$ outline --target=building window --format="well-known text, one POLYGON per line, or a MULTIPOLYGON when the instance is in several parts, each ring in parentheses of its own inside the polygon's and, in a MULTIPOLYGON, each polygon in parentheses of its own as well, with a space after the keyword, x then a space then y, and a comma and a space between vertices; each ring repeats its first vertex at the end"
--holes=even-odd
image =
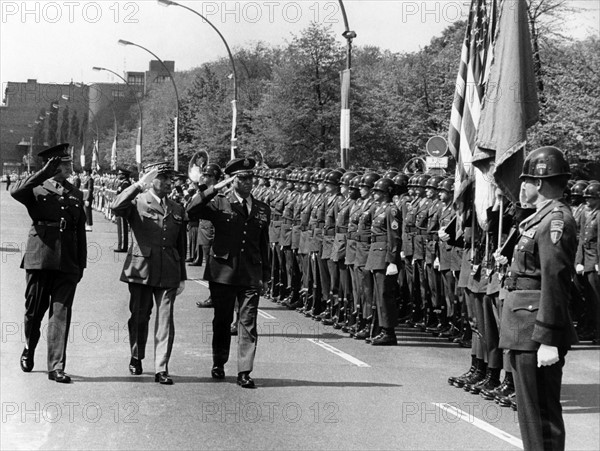
POLYGON ((128 78, 128 82, 129 84, 138 85, 144 85, 144 76, 143 74, 137 75, 139 74, 129 74, 128 78))
POLYGON ((113 90, 112 93, 112 98, 115 99, 120 99, 125 97, 125 92, 121 90, 113 90))

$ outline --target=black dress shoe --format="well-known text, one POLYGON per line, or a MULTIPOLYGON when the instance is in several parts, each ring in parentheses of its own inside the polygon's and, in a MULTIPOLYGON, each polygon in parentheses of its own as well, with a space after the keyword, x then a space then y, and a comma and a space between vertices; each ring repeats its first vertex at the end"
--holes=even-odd
POLYGON ((25 348, 21 356, 20 361, 20 366, 22 371, 25 372, 31 372, 34 367, 34 351, 29 349, 25 348))
POLYGON ((155 382, 157 382, 164 385, 173 385, 173 381, 166 371, 164 371, 155 374, 155 382))
POLYGON ((131 375, 141 375, 143 372, 141 361, 137 359, 133 358, 130 359, 129 367, 129 371, 131 375))
POLYGON ((50 371, 48 374, 48 379, 51 380, 55 381, 58 383, 69 383, 71 382, 71 378, 67 375, 65 374, 63 370, 56 370, 54 371, 50 371))
POLYGON ((211 377, 214 379, 224 379, 225 377, 225 372, 223 366, 216 365, 212 367, 211 373, 211 377))
POLYGON ((239 385, 243 388, 255 388, 255 384, 253 380, 250 376, 249 373, 244 372, 238 374, 237 383, 239 385))
POLYGON ((371 345, 376 346, 395 346, 398 344, 396 335, 384 332, 382 332, 371 340, 371 345))

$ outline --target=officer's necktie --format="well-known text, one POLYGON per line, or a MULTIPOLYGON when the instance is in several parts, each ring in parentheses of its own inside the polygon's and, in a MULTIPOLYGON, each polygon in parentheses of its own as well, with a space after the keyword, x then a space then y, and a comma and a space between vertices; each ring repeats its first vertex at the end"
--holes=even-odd
POLYGON ((242 203, 245 215, 249 217, 248 206, 246 199, 243 199, 242 203))

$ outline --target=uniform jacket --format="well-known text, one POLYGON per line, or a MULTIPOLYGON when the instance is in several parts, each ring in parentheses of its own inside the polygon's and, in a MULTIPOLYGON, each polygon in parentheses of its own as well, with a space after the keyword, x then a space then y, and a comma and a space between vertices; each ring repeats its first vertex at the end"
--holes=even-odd
POLYGON ((323 229, 323 240, 321 258, 324 259, 330 259, 335 238, 335 233, 336 215, 338 210, 338 206, 343 202, 344 198, 340 193, 338 193, 329 196, 325 205, 325 219, 323 229))
POLYGON ((88 176, 83 184, 84 191, 83 189, 83 200, 86 201, 92 202, 94 198, 94 180, 92 176, 88 176))
POLYGON ((269 228, 271 212, 269 206, 260 200, 252 198, 252 209, 248 216, 233 191, 226 195, 218 193, 211 187, 195 196, 188 206, 187 211, 190 218, 200 218, 210 220, 215 228, 215 235, 204 276, 206 280, 222 284, 258 288, 261 281, 267 282, 270 278, 270 268, 268 259, 269 241, 269 228))
POLYGON ((322 249, 323 231, 325 216, 326 193, 316 193, 312 203, 308 226, 309 230, 312 234, 308 241, 308 246, 309 252, 316 252, 320 253, 322 249))
POLYGON ((294 212, 294 208, 298 198, 301 196, 299 192, 294 190, 290 190, 285 198, 283 203, 282 222, 280 230, 279 245, 285 247, 291 246, 292 242, 292 235, 294 212))
POLYGON ((87 245, 85 227, 86 218, 83 205, 83 193, 65 180, 62 190, 57 188, 54 181, 42 170, 16 183, 11 189, 11 194, 14 199, 26 206, 29 215, 33 222, 29 232, 26 248, 21 267, 27 270, 53 270, 69 273, 82 275, 86 266, 87 254, 87 245))
POLYGON ((348 229, 346 245, 346 250, 345 265, 355 265, 357 244, 356 237, 356 232, 358 229, 358 223, 364 207, 369 200, 370 199, 361 199, 356 200, 349 212, 348 229))
POLYGON ((600 263, 600 241, 599 237, 600 223, 600 209, 595 209, 582 216, 581 223, 581 230, 579 236, 579 242, 576 257, 576 264, 583 264, 585 272, 596 271, 595 266, 600 263))
POLYGON ((425 198, 421 198, 416 205, 414 214, 415 216, 415 224, 417 231, 413 238, 413 255, 415 260, 424 259, 425 257, 426 240, 427 230, 427 226, 429 215, 429 211, 433 203, 432 199, 425 198))
POLYGON ((294 203, 292 215, 293 219, 292 234, 291 246, 293 250, 298 250, 300 247, 300 243, 302 228, 301 224, 302 214, 303 211, 310 202, 310 192, 305 192, 299 194, 294 203))
POLYGON ((336 206, 335 221, 335 237, 331 255, 331 260, 336 262, 345 260, 348 226, 350 218, 350 212, 356 201, 349 197, 340 202, 338 202, 336 206))
MULTIPOLYGON (((453 268, 460 269, 460 261, 456 262, 457 254, 454 247, 443 241, 439 241, 438 246, 439 253, 440 271, 445 271, 453 268)), ((440 229, 445 229, 452 221, 456 215, 455 211, 450 202, 447 206, 442 203, 439 215, 439 225, 440 229)))
POLYGON ((127 218, 132 231, 133 239, 128 250, 120 280, 126 282, 162 288, 174 288, 187 278, 185 265, 186 243, 185 211, 181 205, 165 196, 165 210, 149 191, 141 193, 137 185, 131 185, 115 198, 111 206, 113 213, 117 216, 127 218))
POLYGON ((369 197, 364 202, 358 221, 358 225, 356 235, 356 247, 354 263, 355 267, 364 267, 367 261, 370 248, 371 226, 374 211, 376 207, 373 198, 369 197))
POLYGON ((400 231, 402 220, 400 210, 393 203, 389 202, 388 203, 376 204, 372 211, 371 236, 371 242, 365 270, 385 270, 389 263, 399 264, 400 235, 400 231))
POLYGON ((512 279, 525 288, 536 288, 531 283, 539 282, 539 289, 528 289, 509 291, 504 303, 500 328, 500 348, 507 349, 529 351, 536 351, 541 343, 565 350, 578 341, 568 308, 572 297, 575 253, 576 245, 576 224, 570 209, 561 200, 555 199, 542 206, 539 210, 520 224, 521 236, 515 248, 512 264, 505 280, 505 288, 512 279))
POLYGON ((406 214, 403 214, 402 235, 402 246, 401 250, 405 253, 406 257, 411 257, 414 253, 414 238, 416 234, 416 228, 415 224, 417 208, 421 199, 418 198, 406 203, 406 214))

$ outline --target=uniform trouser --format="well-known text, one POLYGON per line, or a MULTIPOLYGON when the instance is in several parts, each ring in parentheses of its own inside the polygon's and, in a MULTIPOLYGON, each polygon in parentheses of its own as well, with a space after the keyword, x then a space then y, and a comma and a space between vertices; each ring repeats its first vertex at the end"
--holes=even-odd
POLYGON ((484 317, 484 311, 483 302, 485 295, 484 293, 473 293, 473 304, 476 326, 475 332, 480 342, 482 357, 487 364, 489 358, 488 353, 488 345, 486 341, 486 334, 485 327, 486 325, 484 317))
POLYGON ((393 329, 397 325, 398 319, 398 309, 395 300, 396 278, 395 276, 386 276, 386 270, 374 270, 373 273, 374 301, 376 305, 379 324, 382 328, 393 329))
POLYGON ((364 319, 368 318, 372 315, 373 301, 373 276, 371 272, 365 269, 364 265, 363 267, 358 267, 359 287, 361 299, 362 313, 364 319))
POLYGON ((198 231, 199 227, 194 225, 190 225, 188 232, 188 254, 187 258, 193 261, 197 261, 199 256, 198 241, 198 231))
POLYGON ((588 294, 586 297, 589 301, 589 310, 591 314, 590 316, 595 319, 596 337, 600 337, 600 275, 595 271, 585 272, 585 277, 584 286, 588 294))
POLYGON ((317 258, 319 269, 319 274, 321 286, 321 296, 323 300, 328 300, 331 292, 331 280, 328 267, 328 263, 329 259, 324 259, 320 258, 317 253, 317 258))
POLYGON ((129 226, 127 219, 122 217, 116 217, 117 225, 117 240, 118 238, 117 247, 118 250, 128 250, 129 226))
POLYGON ((439 271, 433 268, 433 264, 429 263, 424 263, 424 269, 425 275, 427 279, 427 285, 430 289, 431 296, 431 300, 433 307, 437 308, 442 305, 442 295, 440 273, 439 271))
POLYGON ((424 260, 420 259, 415 260, 414 269, 415 273, 414 277, 418 280, 419 284, 421 298, 422 304, 422 308, 425 309, 431 306, 430 294, 430 289, 428 283, 425 268, 424 260))
POLYGON ((154 349, 155 373, 166 371, 168 374, 168 365, 174 343, 175 330, 173 314, 177 288, 161 288, 138 284, 129 283, 130 299, 130 308, 131 316, 128 322, 129 337, 132 357, 141 360, 145 358, 145 351, 148 335, 148 327, 153 305, 153 297, 158 309, 155 318, 154 339, 154 349))
POLYGON ((351 275, 349 267, 347 266, 342 258, 336 262, 338 268, 339 276, 339 289, 338 294, 341 299, 345 300, 345 306, 351 305, 353 297, 352 290, 352 286, 351 275))
POLYGON ((559 361, 552 366, 537 367, 537 351, 516 351, 510 350, 510 354, 517 399, 519 424, 524 447, 525 450, 563 450, 565 446, 565 429, 560 401, 561 388, 565 351, 559 351, 559 361))
POLYGON ((447 316, 450 318, 454 313, 454 305, 458 302, 457 297, 455 293, 455 289, 456 281, 454 275, 452 271, 448 269, 448 270, 441 271, 441 277, 443 285, 444 293, 447 309, 447 316))
POLYGON ((360 285, 360 273, 358 269, 353 265, 349 265, 348 267, 350 274, 351 285, 353 302, 355 312, 359 312, 361 304, 360 285))
POLYGON ((417 304, 417 294, 416 292, 418 285, 415 285, 415 273, 414 266, 412 263, 412 256, 408 256, 403 259, 404 263, 405 280, 406 282, 409 295, 410 299, 412 299, 415 304, 417 304))
POLYGON ((484 341, 487 349, 488 359, 488 368, 503 368, 503 359, 502 350, 498 347, 499 341, 499 318, 498 299, 499 293, 488 295, 483 296, 483 309, 484 331, 485 336, 484 341))
POLYGON ((298 291, 299 279, 299 270, 295 254, 291 247, 287 246, 283 250, 285 257, 285 269, 286 273, 287 289, 289 293, 295 302, 297 295, 298 291))
POLYGON ((26 347, 34 351, 39 341, 41 323, 48 309, 49 315, 47 335, 47 341, 48 353, 47 357, 48 371, 64 370, 66 362, 66 349, 71 319, 71 310, 77 284, 79 280, 79 275, 63 273, 59 271, 37 270, 26 270, 26 276, 25 309, 24 324, 26 347))
POLYGON ((90 206, 86 207, 84 207, 84 211, 86 216, 86 225, 91 226, 93 226, 93 217, 91 203, 90 206))
POLYGON ((340 272, 338 262, 328 259, 327 264, 330 281, 330 293, 336 296, 340 294, 340 272))
POLYGON ((275 243, 271 243, 270 246, 272 258, 271 259, 271 273, 272 287, 271 289, 273 293, 278 293, 278 288, 276 292, 275 290, 276 286, 281 283, 280 276, 280 267, 281 263, 280 259, 279 246, 275 243))
POLYGON ((226 285, 213 282, 209 282, 209 287, 214 306, 213 333, 212 348, 214 365, 223 366, 228 361, 231 341, 231 332, 230 328, 233 318, 234 308, 237 302, 239 310, 238 317, 238 372, 252 372, 258 338, 257 325, 257 315, 259 300, 259 293, 257 288, 245 286, 226 285))
POLYGON ((301 284, 303 290, 309 291, 311 287, 311 283, 310 258, 310 254, 297 254, 301 262, 302 283, 301 284))

